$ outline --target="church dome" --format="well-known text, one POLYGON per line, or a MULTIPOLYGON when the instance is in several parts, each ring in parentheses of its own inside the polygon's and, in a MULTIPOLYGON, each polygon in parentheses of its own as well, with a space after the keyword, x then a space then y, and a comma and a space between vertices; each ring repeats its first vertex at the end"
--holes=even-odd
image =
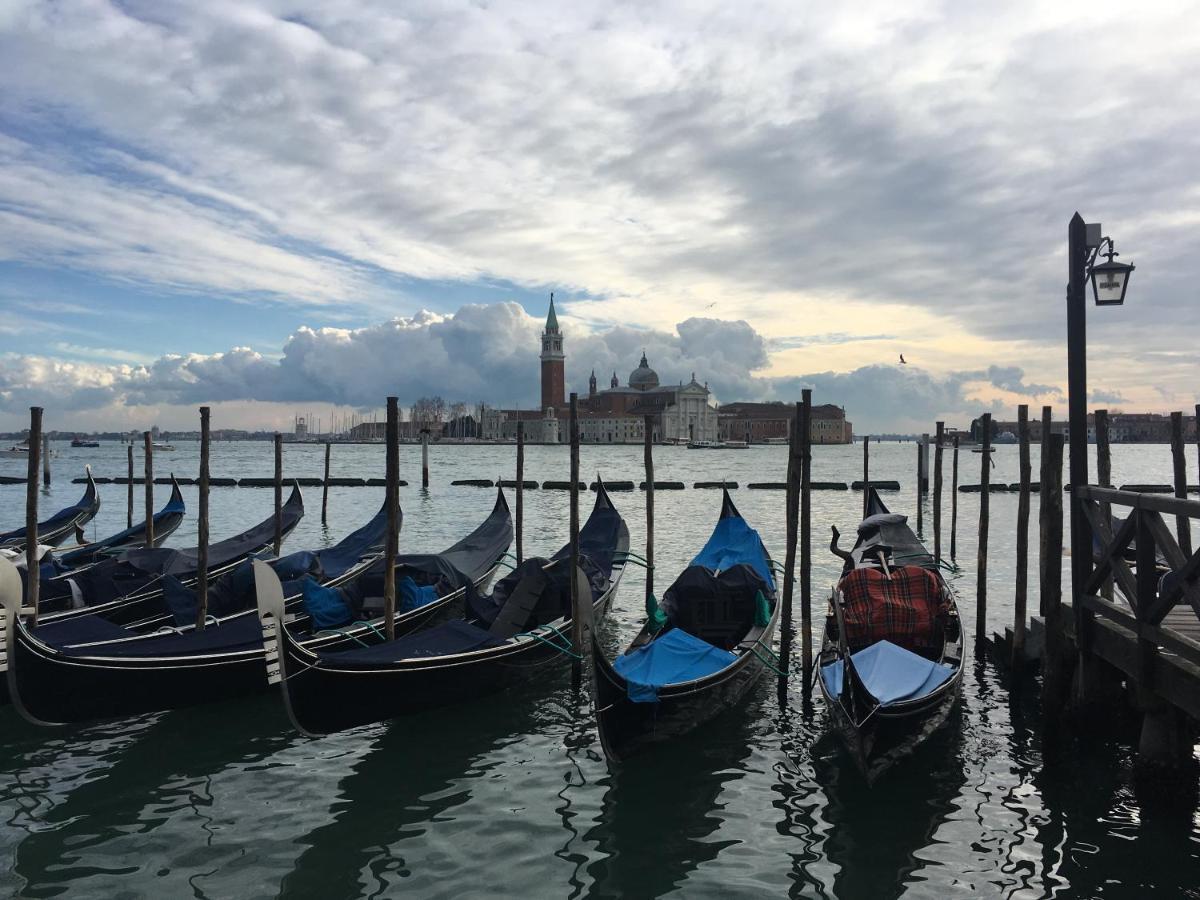
POLYGON ((629 377, 629 387, 638 390, 650 390, 659 386, 659 379, 657 374, 649 365, 644 351, 639 364, 629 377))

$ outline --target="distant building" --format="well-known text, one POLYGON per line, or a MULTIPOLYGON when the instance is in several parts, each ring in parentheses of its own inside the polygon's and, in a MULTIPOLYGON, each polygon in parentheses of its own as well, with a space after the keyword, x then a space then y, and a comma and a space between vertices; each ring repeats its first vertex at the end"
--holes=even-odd
MULTIPOLYGON (((739 402, 723 404, 719 414, 719 432, 721 440, 736 440, 754 443, 769 442, 785 442, 789 437, 791 420, 795 417, 796 405, 780 401, 766 402, 739 402)), ((853 425, 846 419, 844 409, 831 403, 813 407, 810 423, 810 441, 815 444, 848 444, 853 442, 853 425)))
MULTIPOLYGON (((1171 416, 1154 413, 1111 413, 1109 417, 1109 443, 1169 443, 1171 436, 1171 416)), ((1015 421, 993 421, 993 434, 1008 432, 1019 435, 1019 423, 1015 421)), ((1183 416, 1184 440, 1191 442, 1196 440, 1196 416, 1183 416)), ((1042 439, 1042 424, 1040 418, 1029 421, 1030 440, 1039 443, 1042 439)), ((1065 421, 1054 421, 1051 430, 1069 439, 1069 423, 1065 421)), ((1087 437, 1090 442, 1094 442, 1096 437, 1094 414, 1089 413, 1087 419, 1087 437)))

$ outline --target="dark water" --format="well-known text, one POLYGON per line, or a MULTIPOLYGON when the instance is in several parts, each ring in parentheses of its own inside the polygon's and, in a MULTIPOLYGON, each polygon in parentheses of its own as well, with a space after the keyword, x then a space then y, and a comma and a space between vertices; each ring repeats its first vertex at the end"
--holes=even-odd
MULTIPOLYGON (((775 682, 763 681, 745 706, 685 739, 607 771, 584 698, 572 691, 568 675, 485 701, 310 741, 292 732, 276 695, 118 722, 54 730, 29 727, 9 708, 0 709, 0 894, 33 897, 343 897, 355 896, 840 897, 1175 897, 1200 895, 1200 832, 1191 805, 1158 801, 1137 787, 1132 763, 1136 726, 1114 714, 1111 734, 1044 746, 1034 692, 1015 696, 991 661, 969 664, 957 719, 916 757, 868 790, 825 734, 822 708, 806 709, 794 683, 781 709, 775 682)), ((404 549, 438 549, 472 528, 490 509, 490 491, 448 486, 452 478, 512 476, 512 447, 434 447, 432 491, 404 488, 404 549)), ((747 481, 783 480, 784 448, 715 452, 657 449, 657 479, 742 481, 734 498, 777 556, 783 557, 783 494, 744 490, 747 481)), ((659 492, 656 536, 660 591, 704 540, 717 513, 717 491, 659 492)), ((1011 621, 1015 495, 992 495, 989 628, 1011 621)), ((287 545, 294 549, 335 540, 378 508, 383 489, 334 489, 328 533, 319 525, 319 489, 308 489, 309 515, 287 545)), ((831 522, 852 534, 861 494, 814 493, 814 598, 822 604, 838 562, 823 549, 831 522)), ((527 494, 526 554, 551 552, 565 540, 566 495, 536 490, 527 494)), ((71 503, 82 489, 67 482, 89 460, 100 475, 123 474, 122 447, 64 451, 54 460, 57 482, 44 501, 47 511, 71 503)), ((271 514, 270 490, 213 489, 214 538, 271 514)), ((907 444, 872 447, 872 476, 899 479, 905 490, 885 498, 896 510, 913 514, 915 449, 907 444)), ((973 630, 976 495, 959 494, 959 588, 966 625, 973 630)), ((1115 448, 1115 481, 1169 481, 1170 451, 1161 446, 1115 448)), ((632 636, 640 617, 641 571, 630 571, 604 635, 613 651, 632 636)), ((221 444, 214 453, 213 474, 268 475, 272 458, 267 445, 221 444)), ((640 481, 640 448, 584 448, 583 472, 640 481)), ((814 480, 857 478, 861 448, 815 448, 814 480)), ((334 474, 374 476, 382 472, 382 447, 336 447, 334 474)), ((566 478, 566 454, 561 448, 529 448, 528 478, 566 478)), ((124 526, 124 487, 109 486, 94 531, 100 537, 124 526)), ((638 492, 614 495, 638 547, 644 540, 644 497, 638 492)), ((292 475, 320 474, 321 448, 287 447, 284 464, 292 475)), ((22 522, 24 488, 0 487, 0 530, 22 522)), ((158 457, 158 471, 195 475, 195 449, 158 457)), ((1016 481, 1016 447, 1000 447, 994 480, 1016 481)), ((419 481, 419 450, 403 448, 402 477, 419 481)), ((961 481, 977 483, 980 457, 963 453, 961 481)), ((172 542, 186 544, 195 534, 190 520, 172 542)), ((0 474, 19 471, 21 461, 0 460, 0 474)))

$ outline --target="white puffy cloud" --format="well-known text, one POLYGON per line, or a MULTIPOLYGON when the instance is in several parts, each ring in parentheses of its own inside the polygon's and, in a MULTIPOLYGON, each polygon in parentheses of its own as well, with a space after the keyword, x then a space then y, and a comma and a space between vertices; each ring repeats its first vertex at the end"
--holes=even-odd
MULTIPOLYGON (((423 394, 507 406, 533 406, 539 400, 539 335, 543 323, 512 302, 464 306, 451 316, 425 312, 358 329, 300 328, 288 339, 279 355, 270 357, 245 346, 214 354, 167 355, 145 365, 75 363, 42 357, 9 355, 0 359, 0 411, 15 427, 28 405, 44 405, 61 420, 102 415, 119 422, 152 415, 187 426, 198 404, 238 404, 239 420, 223 422, 259 428, 291 417, 277 412, 324 404, 378 410, 387 395, 397 395, 405 405, 423 394)), ((586 393, 588 373, 594 368, 603 389, 614 370, 623 384, 644 351, 663 383, 688 380, 693 375, 710 386, 717 401, 798 399, 802 387, 813 387, 818 401, 842 404, 861 427, 892 430, 921 427, 941 415, 968 415, 972 385, 997 387, 1020 396, 1040 392, 1042 385, 1026 385, 1021 369, 1009 368, 936 374, 914 366, 865 366, 849 371, 782 377, 763 375, 769 364, 765 338, 746 322, 691 318, 677 324, 673 332, 627 328, 587 329, 563 315, 568 389, 586 393)))

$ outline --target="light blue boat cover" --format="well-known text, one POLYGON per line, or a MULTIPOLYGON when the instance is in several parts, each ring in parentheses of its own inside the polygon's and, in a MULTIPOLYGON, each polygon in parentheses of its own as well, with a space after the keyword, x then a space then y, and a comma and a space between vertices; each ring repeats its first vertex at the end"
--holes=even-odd
MULTIPOLYGON (((856 671, 870 693, 877 698, 882 706, 918 699, 933 692, 952 676, 954 668, 927 659, 884 639, 851 655, 856 671)), ((840 659, 822 668, 822 677, 830 693, 837 695, 842 691, 843 663, 840 659)))
POLYGON ((737 654, 716 647, 678 628, 673 628, 649 643, 616 659, 612 667, 627 681, 628 698, 633 702, 653 703, 658 701, 658 689, 663 686, 700 678, 719 671, 737 660, 737 654))
POLYGON ((691 566, 699 565, 715 571, 724 571, 738 564, 748 564, 774 590, 775 582, 767 562, 767 554, 759 535, 741 516, 731 516, 719 520, 706 545, 692 561, 691 566))

